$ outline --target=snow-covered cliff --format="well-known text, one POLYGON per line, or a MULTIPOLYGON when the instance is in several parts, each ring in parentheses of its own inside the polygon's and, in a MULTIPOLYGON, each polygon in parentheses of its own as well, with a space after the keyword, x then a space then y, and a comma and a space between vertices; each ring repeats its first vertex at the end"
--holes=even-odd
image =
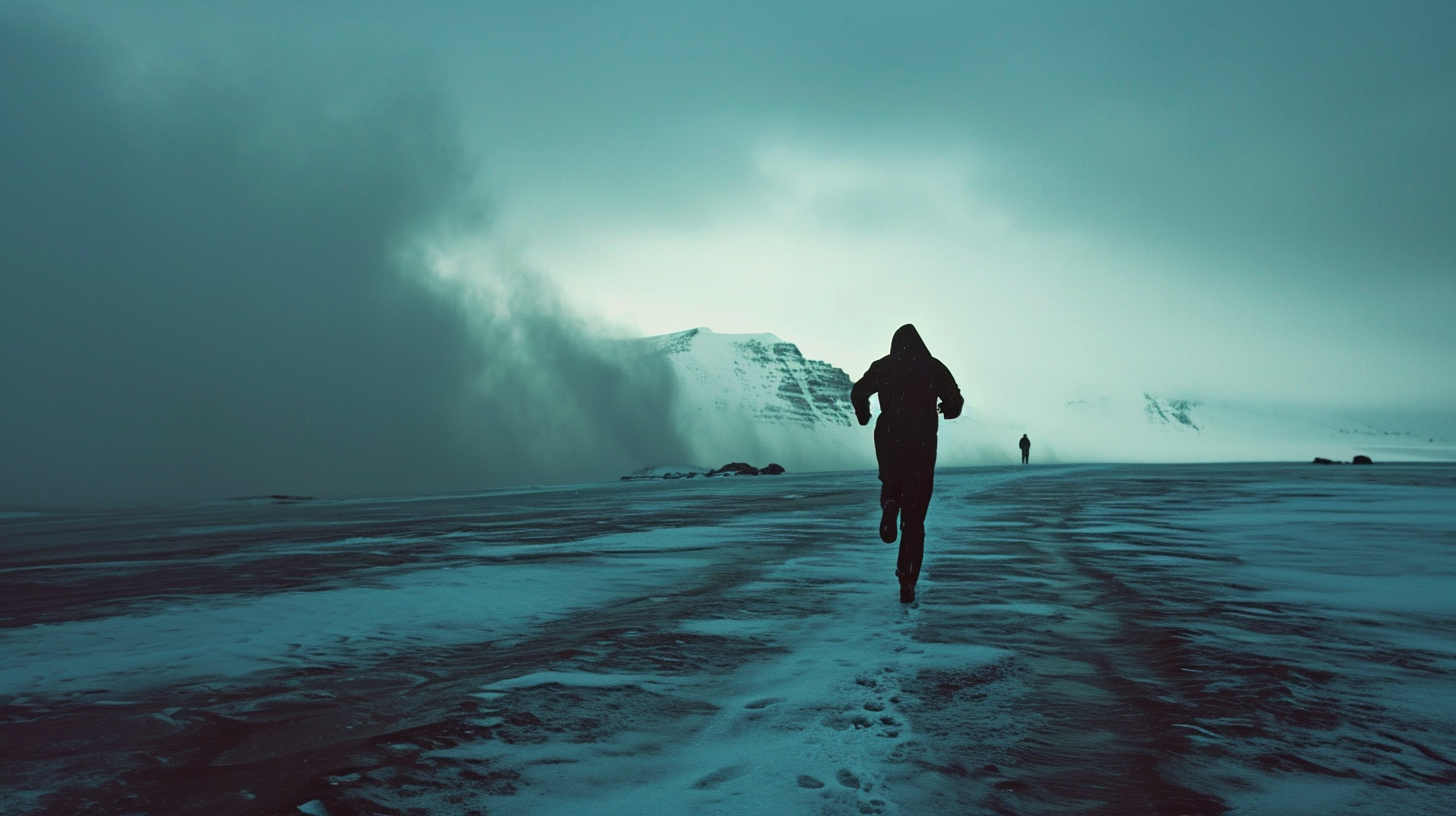
POLYGON ((855 425, 849 394, 852 383, 846 372, 825 362, 805 359, 797 347, 771 334, 717 334, 704 327, 648 339, 670 358, 686 397, 700 410, 737 411, 762 422, 794 424, 806 428, 855 425))
POLYGON ((871 433, 857 424, 848 396, 852 383, 848 373, 828 363, 804 358, 798 347, 771 334, 718 334, 704 327, 640 340, 648 350, 667 356, 679 383, 678 426, 691 445, 694 461, 715 463, 727 461, 776 461, 792 472, 874 466, 871 433))

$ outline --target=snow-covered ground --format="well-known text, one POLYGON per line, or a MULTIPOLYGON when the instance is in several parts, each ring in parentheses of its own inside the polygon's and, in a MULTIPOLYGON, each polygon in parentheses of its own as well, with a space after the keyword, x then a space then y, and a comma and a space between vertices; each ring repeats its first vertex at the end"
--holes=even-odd
POLYGON ((918 607, 898 604, 893 547, 877 540, 874 475, 863 472, 591 484, 403 500, 225 503, 159 512, 0 515, 0 811, 7 813, 969 814, 1451 814, 1456 794, 1456 467, 1437 463, 1368 466, 1258 465, 1021 466, 940 471, 928 525, 926 574, 918 607))

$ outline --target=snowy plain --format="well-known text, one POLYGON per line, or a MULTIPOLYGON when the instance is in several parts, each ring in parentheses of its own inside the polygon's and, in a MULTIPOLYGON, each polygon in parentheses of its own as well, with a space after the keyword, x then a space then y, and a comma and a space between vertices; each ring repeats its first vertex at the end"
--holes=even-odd
POLYGON ((159 511, 0 514, 0 810, 6 813, 609 814, 1450 814, 1456 803, 1456 465, 1335 466, 1248 464, 989 467, 939 470, 919 604, 898 604, 893 547, 878 541, 875 475, 861 472, 584 484, 393 500, 227 502, 159 511))

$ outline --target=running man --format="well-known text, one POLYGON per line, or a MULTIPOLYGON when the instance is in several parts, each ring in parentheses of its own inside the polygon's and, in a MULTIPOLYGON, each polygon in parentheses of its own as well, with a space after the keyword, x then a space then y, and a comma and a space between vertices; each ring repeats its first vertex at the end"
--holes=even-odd
POLYGON ((913 603, 923 558, 924 522, 932 492, 937 443, 938 412, 948 419, 959 417, 965 403, 951 372, 929 352, 913 325, 905 324, 894 333, 890 354, 874 362, 863 377, 852 386, 851 401, 860 424, 867 425, 871 416, 869 397, 878 392, 881 411, 875 427, 874 436, 881 488, 880 502, 882 509, 880 536, 887 543, 895 542, 897 517, 901 533, 896 573, 900 584, 900 602, 913 603))

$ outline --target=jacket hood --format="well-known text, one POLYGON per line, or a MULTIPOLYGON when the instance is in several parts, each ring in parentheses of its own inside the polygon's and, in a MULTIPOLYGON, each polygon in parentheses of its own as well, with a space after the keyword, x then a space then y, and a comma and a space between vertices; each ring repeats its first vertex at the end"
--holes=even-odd
POLYGON ((891 355, 896 357, 911 356, 920 356, 929 357, 930 353, 924 343, 918 332, 912 324, 905 324, 896 331, 892 339, 891 348, 891 355))

